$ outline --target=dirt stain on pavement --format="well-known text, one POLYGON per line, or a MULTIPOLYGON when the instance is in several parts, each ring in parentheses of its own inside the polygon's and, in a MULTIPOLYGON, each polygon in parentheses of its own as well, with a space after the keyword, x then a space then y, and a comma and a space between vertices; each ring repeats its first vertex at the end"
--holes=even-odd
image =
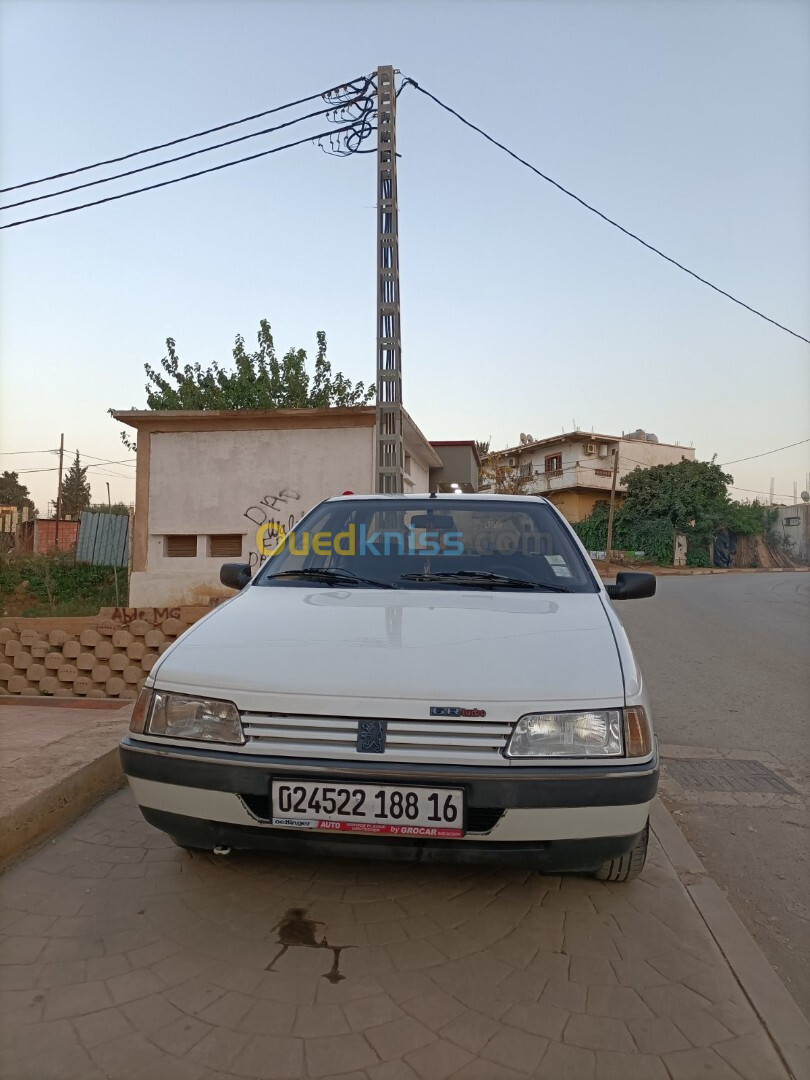
POLYGON ((321 976, 334 984, 346 978, 339 970, 340 956, 344 949, 356 947, 330 945, 324 932, 320 940, 317 940, 318 928, 325 927, 325 923, 307 918, 307 909, 295 907, 288 910, 283 917, 271 930, 278 931, 277 943, 281 948, 266 967, 266 971, 275 971, 274 964, 291 948, 329 949, 333 954, 332 967, 327 971, 321 976))

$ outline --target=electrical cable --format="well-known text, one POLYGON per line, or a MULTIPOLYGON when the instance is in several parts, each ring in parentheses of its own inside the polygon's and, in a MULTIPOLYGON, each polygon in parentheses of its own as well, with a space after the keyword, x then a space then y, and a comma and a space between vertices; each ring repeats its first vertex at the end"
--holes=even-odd
POLYGON ((727 298, 757 316, 803 342, 810 344, 810 339, 784 325, 726 291, 682 264, 599 210, 524 159, 421 86, 410 77, 403 81, 409 84, 453 116, 541 178, 594 214, 652 252, 721 295, 727 298))
MULTIPOLYGON (((58 190, 50 193, 35 196, 0 206, 0 211, 6 211, 16 207, 56 197, 101 184, 107 183, 226 147, 278 131, 316 117, 322 116, 335 111, 334 105, 328 105, 326 108, 312 112, 269 128, 241 136, 153 163, 101 178, 58 190)), ((360 96, 345 104, 350 106, 363 100, 362 94, 368 89, 367 83, 360 96)))
POLYGON ((721 463, 721 467, 751 460, 771 455, 772 454, 810 442, 810 438, 806 438, 794 443, 765 452, 723 463, 721 463))
POLYGON ((191 134, 91 164, 0 189, 0 194, 36 185, 123 161, 141 155, 163 149, 233 127, 316 100, 359 82, 372 79, 370 75, 364 75, 326 90, 277 107, 259 112, 246 117, 219 125, 191 134))
POLYGON ((226 169, 239 164, 254 160, 308 143, 336 136, 354 130, 357 125, 353 123, 340 128, 336 128, 250 155, 178 177, 64 209, 26 218, 0 225, 0 230, 13 228, 25 224, 60 216, 146 192, 173 185, 183 181, 226 169))

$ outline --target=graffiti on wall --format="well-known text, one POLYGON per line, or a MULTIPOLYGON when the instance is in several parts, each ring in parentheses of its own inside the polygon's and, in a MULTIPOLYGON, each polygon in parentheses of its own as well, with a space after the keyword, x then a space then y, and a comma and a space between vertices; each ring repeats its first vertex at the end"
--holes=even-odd
MULTIPOLYGON (((282 487, 277 493, 264 495, 258 503, 247 508, 243 515, 257 526, 257 530, 264 527, 268 533, 282 529, 288 533, 303 515, 303 510, 298 510, 297 517, 294 504, 300 501, 302 495, 292 488, 282 487)), ((254 570, 265 561, 266 555, 257 551, 250 551, 249 560, 251 570, 254 570)))

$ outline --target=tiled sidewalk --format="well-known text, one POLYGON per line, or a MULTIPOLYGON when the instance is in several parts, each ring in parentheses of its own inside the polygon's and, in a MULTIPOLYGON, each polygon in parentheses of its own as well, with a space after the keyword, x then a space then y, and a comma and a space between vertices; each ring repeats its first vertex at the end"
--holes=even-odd
POLYGON ((122 790, 0 880, 2 944, 1 1047, 3 1080, 223 1080, 227 1078, 338 1078, 345 1080, 513 1080, 530 1077, 558 1080, 739 1080, 785 1080, 788 1074, 657 842, 642 878, 626 887, 583 878, 544 877, 525 871, 280 858, 263 854, 188 855, 145 824, 127 792, 122 790))

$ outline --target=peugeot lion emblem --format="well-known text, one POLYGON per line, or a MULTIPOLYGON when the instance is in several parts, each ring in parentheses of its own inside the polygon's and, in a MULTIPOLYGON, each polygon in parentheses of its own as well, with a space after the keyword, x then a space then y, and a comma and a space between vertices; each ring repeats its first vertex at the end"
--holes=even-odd
POLYGON ((356 752, 381 754, 385 752, 387 728, 387 722, 378 720, 370 720, 358 722, 356 752))

